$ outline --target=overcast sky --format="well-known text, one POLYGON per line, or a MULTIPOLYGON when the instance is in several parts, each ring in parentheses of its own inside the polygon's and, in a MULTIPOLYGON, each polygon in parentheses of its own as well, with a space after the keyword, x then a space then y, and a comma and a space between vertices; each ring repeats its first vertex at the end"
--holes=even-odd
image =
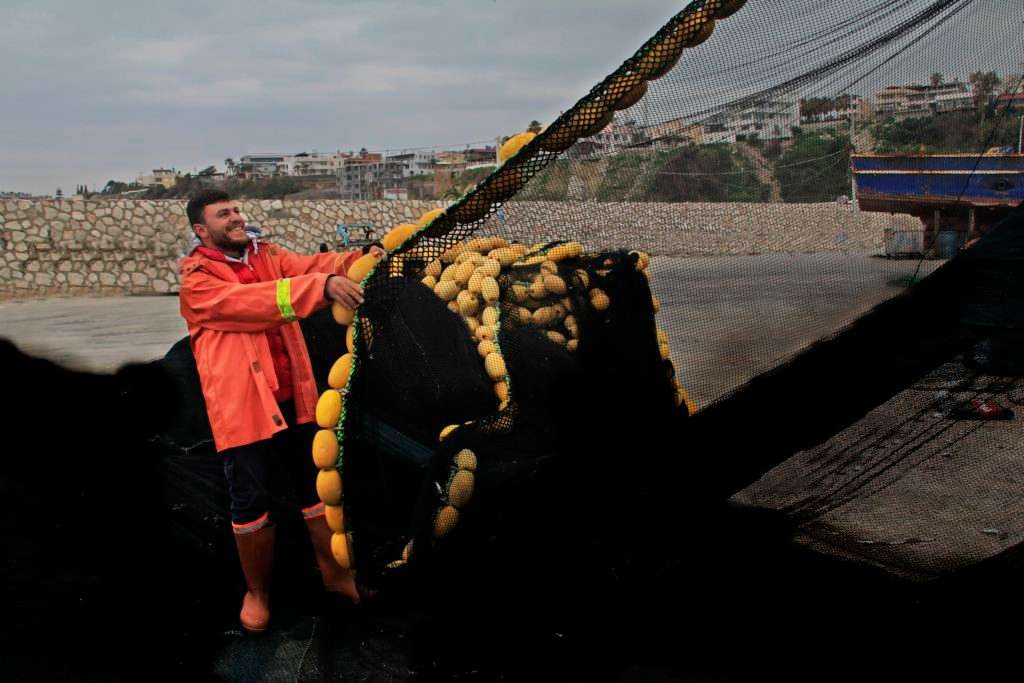
MULTIPOLYGON (((459 146, 522 130, 532 118, 547 123, 625 59, 684 4, 676 0, 421 0, 358 2, 342 0, 119 2, 0 0, 0 189, 52 194, 59 185, 68 194, 81 182, 99 189, 108 179, 129 180, 158 166, 192 170, 250 153, 459 146)), ((733 64, 732 75, 715 84, 680 68, 653 88, 648 107, 668 111, 685 92, 681 85, 698 85, 705 97, 724 97, 766 80, 756 71, 765 60, 736 71, 746 55, 770 54, 774 46, 862 7, 906 4, 889 0, 751 0, 746 8, 719 28, 691 65, 693 72, 733 64)), ((1016 69, 1021 59, 1021 0, 977 0, 965 20, 972 29, 936 36, 926 43, 938 68, 965 78, 968 68, 1016 69), (974 36, 969 52, 955 37, 974 36)), ((927 71, 919 59, 904 74, 927 71)), ((901 15, 928 4, 922 0, 901 15)))

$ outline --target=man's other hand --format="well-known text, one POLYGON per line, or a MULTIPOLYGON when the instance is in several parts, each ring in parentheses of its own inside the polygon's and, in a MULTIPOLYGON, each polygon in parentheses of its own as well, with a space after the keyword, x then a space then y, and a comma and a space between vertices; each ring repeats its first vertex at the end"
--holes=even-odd
POLYGON ((368 253, 375 256, 381 260, 386 260, 388 255, 386 251, 380 246, 375 244, 369 247, 368 253))
POLYGON ((363 292, 363 288, 357 283, 343 276, 332 275, 328 277, 325 286, 325 297, 331 301, 337 302, 346 307, 353 310, 364 301, 363 292))

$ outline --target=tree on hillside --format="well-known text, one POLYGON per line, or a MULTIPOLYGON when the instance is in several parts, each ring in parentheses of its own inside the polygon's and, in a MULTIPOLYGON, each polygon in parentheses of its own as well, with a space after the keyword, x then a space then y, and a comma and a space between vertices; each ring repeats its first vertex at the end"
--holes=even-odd
MULTIPOLYGON (((754 171, 746 166, 741 158, 735 154, 732 145, 717 144, 711 145, 682 147, 659 154, 644 173, 649 174, 648 187, 643 188, 645 200, 671 202, 748 202, 767 201, 771 189, 759 181, 754 171)), ((629 157, 624 157, 626 163, 619 169, 610 168, 599 192, 599 201, 617 201, 632 193, 633 179, 638 175, 637 160, 629 161, 629 157), (616 179, 627 192, 620 197, 616 195, 612 186, 616 179)))
POLYGON ((779 182, 782 197, 784 202, 831 202, 840 196, 849 194, 850 138, 830 130, 826 133, 796 133, 792 144, 778 159, 775 174, 779 182))
POLYGON ((287 177, 271 178, 262 188, 252 193, 253 198, 272 199, 280 199, 289 194, 293 194, 302 190, 302 186, 297 180, 287 177))
POLYGON ((975 145, 977 122, 972 113, 965 116, 946 116, 940 119, 936 115, 903 120, 889 119, 875 126, 872 132, 877 144, 877 151, 884 153, 899 152, 917 153, 923 151, 932 153, 955 151, 970 151, 975 145), (956 134, 952 140, 947 136, 950 132, 956 134))
POLYGON ((980 118, 984 118, 989 100, 1002 81, 994 71, 984 72, 978 71, 971 74, 969 79, 973 89, 974 106, 980 111, 980 118))
POLYGON ((120 194, 130 189, 129 184, 111 179, 103 188, 100 193, 104 195, 113 195, 120 194))
POLYGON ((1016 143, 1017 129, 1013 126, 1001 125, 1002 121, 998 117, 980 120, 972 111, 942 113, 899 121, 891 118, 872 127, 872 135, 876 141, 876 151, 884 153, 900 152, 953 153, 969 153, 982 151, 990 146, 1008 146, 1016 143))
POLYGON ((1002 83, 1001 94, 1013 94, 1024 89, 1024 74, 1018 73, 1007 74, 1002 83))
POLYGON ((539 133, 543 128, 542 124, 536 120, 532 120, 527 128, 527 132, 535 133, 539 133))
POLYGON ((148 187, 142 197, 144 199, 158 199, 171 197, 175 196, 172 190, 169 190, 160 184, 155 184, 148 187))
POLYGON ((936 72, 931 75, 930 79, 930 83, 931 87, 936 88, 943 84, 944 80, 943 74, 939 72, 936 72))
POLYGON ((812 120, 816 117, 822 117, 829 114, 834 111, 842 111, 849 108, 852 102, 852 98, 848 93, 834 97, 820 97, 804 98, 800 100, 800 115, 803 120, 812 120))

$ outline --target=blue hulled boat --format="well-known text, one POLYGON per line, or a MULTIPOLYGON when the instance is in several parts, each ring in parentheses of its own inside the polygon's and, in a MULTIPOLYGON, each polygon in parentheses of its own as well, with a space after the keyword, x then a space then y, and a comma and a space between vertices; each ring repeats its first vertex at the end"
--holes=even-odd
POLYGON ((924 228, 921 246, 928 251, 938 240, 959 246, 1000 220, 1013 208, 1024 203, 1024 155, 1003 149, 995 149, 983 155, 973 154, 926 155, 920 154, 874 154, 852 155, 851 160, 857 202, 861 210, 914 215, 922 220, 924 228), (941 240, 940 233, 946 233, 947 239, 941 240))

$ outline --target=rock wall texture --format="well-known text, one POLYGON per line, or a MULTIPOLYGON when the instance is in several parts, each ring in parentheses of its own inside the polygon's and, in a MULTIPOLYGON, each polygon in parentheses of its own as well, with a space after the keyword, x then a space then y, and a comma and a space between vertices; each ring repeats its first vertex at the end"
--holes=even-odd
MULTIPOLYGON (((857 211, 851 204, 715 203, 608 203, 586 202, 524 202, 510 204, 506 210, 504 235, 511 235, 524 242, 557 237, 578 239, 590 250, 625 247, 644 250, 656 255, 695 256, 838 252, 870 254, 883 252, 885 229, 921 230, 920 222, 911 217, 857 211)), ((493 217, 488 227, 497 221, 493 217)))
MULTIPOLYGON (((641 248, 655 254, 704 256, 711 255, 833 251, 875 253, 882 250, 884 228, 918 229, 911 218, 858 212, 848 205, 824 204, 685 204, 565 202, 511 202, 500 216, 492 217, 486 228, 523 241, 562 238, 578 238, 589 250, 617 247, 641 248)), ((37 296, 51 294, 164 294, 178 291, 177 262, 185 251, 191 234, 181 201, 105 200, 0 200, 0 293, 9 296, 37 296)), ((397 223, 414 221, 424 212, 438 205, 433 202, 405 201, 311 201, 251 200, 239 202, 249 221, 261 224, 266 237, 287 248, 306 253, 315 251, 322 241, 334 245, 337 223, 372 224, 379 235, 397 223)))

